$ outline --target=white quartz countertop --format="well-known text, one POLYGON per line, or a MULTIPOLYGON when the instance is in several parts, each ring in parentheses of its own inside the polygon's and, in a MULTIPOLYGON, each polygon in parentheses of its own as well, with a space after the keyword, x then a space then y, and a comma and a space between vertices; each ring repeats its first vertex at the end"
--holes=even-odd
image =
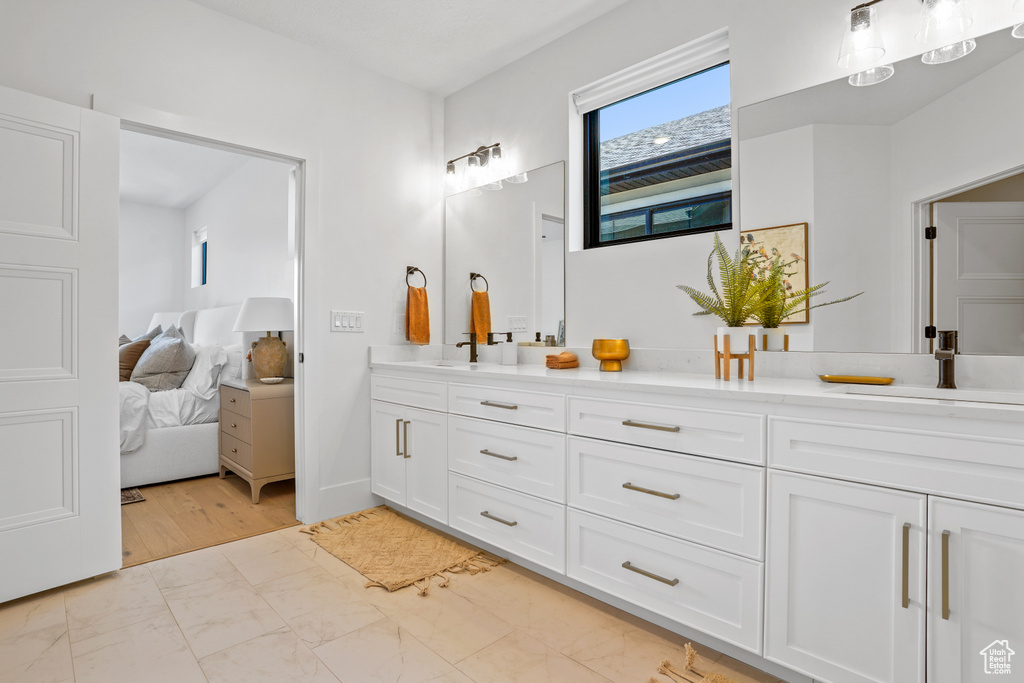
POLYGON ((695 374, 626 370, 619 372, 604 372, 589 368, 554 370, 535 364, 506 365, 446 360, 399 362, 377 361, 369 363, 372 370, 440 381, 480 383, 489 380, 530 382, 534 390, 543 390, 543 385, 572 394, 575 389, 610 389, 615 391, 673 395, 697 398, 744 400, 768 403, 869 410, 933 416, 1024 422, 1024 391, 986 390, 943 390, 936 392, 934 387, 916 387, 901 385, 886 387, 827 383, 815 378, 802 379, 758 377, 751 381, 734 377, 729 381, 715 379, 712 374, 695 374), (845 393, 867 391, 882 394, 845 393))

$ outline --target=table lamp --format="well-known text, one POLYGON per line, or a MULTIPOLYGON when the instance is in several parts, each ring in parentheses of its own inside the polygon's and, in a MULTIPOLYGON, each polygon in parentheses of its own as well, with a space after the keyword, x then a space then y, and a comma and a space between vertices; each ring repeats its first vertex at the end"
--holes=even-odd
POLYGON ((253 343, 251 353, 254 371, 258 379, 283 377, 286 365, 287 355, 284 342, 276 336, 272 336, 271 331, 291 330, 293 326, 293 304, 289 298, 269 297, 249 297, 244 300, 234 326, 234 332, 256 332, 266 330, 268 335, 253 343))

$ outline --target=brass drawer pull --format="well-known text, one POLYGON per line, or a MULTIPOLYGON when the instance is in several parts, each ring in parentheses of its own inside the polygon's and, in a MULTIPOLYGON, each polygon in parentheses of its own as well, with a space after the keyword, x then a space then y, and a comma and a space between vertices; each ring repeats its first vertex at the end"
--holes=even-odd
POLYGON ((236 428, 238 426, 234 423, 230 423, 232 424, 230 425, 232 428, 236 428))
POLYGON ((230 397, 229 402, 234 403, 236 402, 236 400, 235 398, 231 398, 230 397))
POLYGON ((647 577, 671 586, 675 586, 679 583, 679 579, 668 579, 639 568, 634 566, 628 560, 620 565, 625 569, 629 570, 647 577))
POLYGON ((506 404, 484 400, 479 403, 484 406, 500 408, 510 410, 517 410, 519 405, 511 404, 506 404))
POLYGON ((402 454, 401 443, 400 438, 401 426, 403 421, 400 417, 396 421, 396 456, 401 456, 402 454))
POLYGON ((237 453, 237 448, 232 448, 231 451, 233 453, 237 453))
POLYGON ((641 428, 676 433, 680 432, 681 428, 678 426, 669 426, 659 425, 637 422, 628 419, 621 422, 623 426, 641 428))
POLYGON ((404 449, 402 455, 407 459, 411 457, 411 456, 408 450, 408 426, 410 423, 410 421, 403 421, 403 439, 404 449))
POLYGON ((486 449, 483 449, 479 451, 482 454, 496 458, 508 461, 514 461, 518 460, 518 456, 509 456, 496 453, 490 451, 486 449))
POLYGON ((911 525, 909 522, 903 524, 902 533, 902 593, 901 604, 903 608, 909 608, 909 534, 911 525))
POLYGON ((949 598, 949 545, 950 531, 945 530, 942 532, 941 549, 941 616, 943 620, 949 620, 950 615, 949 598))
POLYGON ((622 484, 622 488, 631 490, 655 496, 662 497, 667 499, 676 500, 680 498, 680 494, 676 493, 674 494, 670 494, 633 485, 629 482, 622 484))
POLYGON ((500 523, 510 527, 515 526, 519 523, 516 521, 508 521, 500 518, 491 514, 487 511, 483 511, 479 514, 484 517, 500 523))

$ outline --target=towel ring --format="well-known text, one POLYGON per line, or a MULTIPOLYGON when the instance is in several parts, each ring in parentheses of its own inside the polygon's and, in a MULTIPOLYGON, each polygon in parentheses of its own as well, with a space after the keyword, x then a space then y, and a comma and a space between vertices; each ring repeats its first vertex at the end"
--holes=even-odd
POLYGON ((413 266, 407 266, 406 281, 407 286, 412 286, 409 282, 409 276, 418 271, 423 278, 424 282, 423 287, 425 288, 427 285, 427 279, 424 272, 417 267, 413 266))
POLYGON ((478 278, 483 279, 484 283, 485 281, 486 289, 482 291, 486 292, 489 291, 489 283, 486 278, 482 274, 476 273, 471 272, 470 277, 470 287, 472 291, 478 291, 473 288, 474 281, 478 278))

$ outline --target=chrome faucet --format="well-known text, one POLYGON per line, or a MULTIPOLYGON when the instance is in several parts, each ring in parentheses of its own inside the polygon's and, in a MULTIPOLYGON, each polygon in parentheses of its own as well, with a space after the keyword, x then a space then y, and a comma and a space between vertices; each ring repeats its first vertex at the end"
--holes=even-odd
POLYGON ((458 349, 466 345, 470 345, 470 355, 469 362, 476 363, 478 359, 477 334, 474 332, 466 333, 470 337, 469 341, 460 342, 455 345, 458 349))
POLYGON ((948 331, 941 331, 937 332, 939 349, 935 351, 934 357, 939 361, 939 372, 937 388, 955 389, 955 355, 959 353, 958 342, 958 333, 955 329, 948 331))

